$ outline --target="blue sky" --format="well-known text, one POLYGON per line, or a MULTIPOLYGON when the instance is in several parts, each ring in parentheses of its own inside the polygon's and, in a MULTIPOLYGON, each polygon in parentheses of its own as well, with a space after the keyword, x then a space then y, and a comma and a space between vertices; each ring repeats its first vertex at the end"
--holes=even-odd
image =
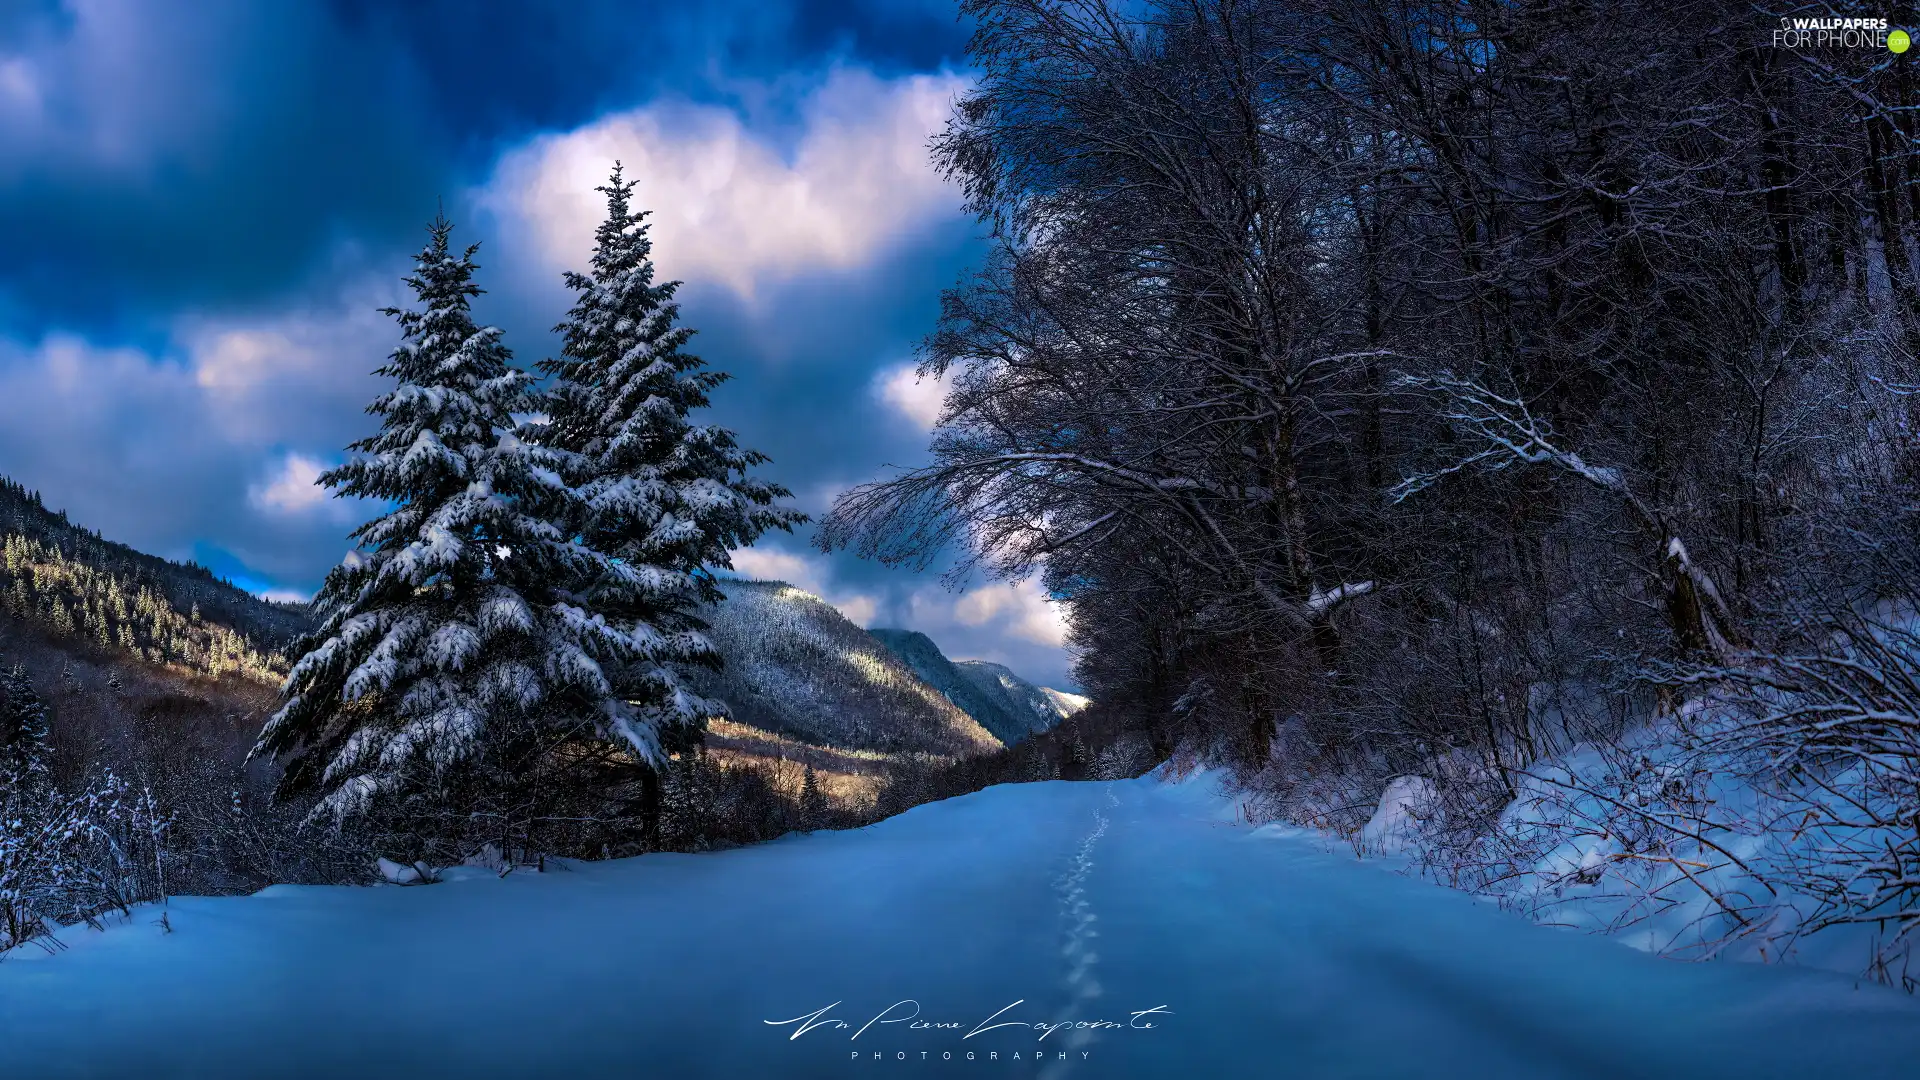
MULTIPOLYGON (((921 460, 941 389, 912 378, 913 347, 937 314, 939 294, 980 255, 979 229, 927 163, 924 145, 966 83, 964 26, 936 0, 714 0, 691 4, 342 0, 264 4, 219 0, 0 0, 0 469, 107 536, 171 558, 194 558, 256 591, 303 596, 315 588, 368 508, 329 499, 309 482, 371 424, 362 411, 397 332, 375 309, 404 300, 399 279, 440 205, 481 248, 479 317, 501 326, 527 366, 555 348, 549 329, 569 306, 560 271, 584 264, 607 166, 622 158, 654 217, 657 262, 677 279, 697 351, 735 379, 716 396, 715 417, 775 459, 766 471, 818 515, 844 487, 921 460)), ((997 659, 1040 681, 1068 685, 1058 616, 1035 586, 971 582, 956 590, 778 536, 740 558, 744 573, 786 579, 824 596, 862 624, 921 628, 955 656, 997 659)))

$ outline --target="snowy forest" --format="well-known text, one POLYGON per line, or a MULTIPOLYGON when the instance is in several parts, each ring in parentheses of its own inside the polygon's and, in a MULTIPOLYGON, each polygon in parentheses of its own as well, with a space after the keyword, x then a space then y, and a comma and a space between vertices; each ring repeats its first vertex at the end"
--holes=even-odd
POLYGON ((848 494, 823 527, 822 542, 921 567, 956 545, 994 574, 1035 575, 1070 604, 1079 675, 1109 730, 1142 733, 1164 755, 1231 765, 1257 814, 1360 835, 1397 777, 1431 871, 1457 885, 1493 889, 1572 836, 1590 840, 1554 884, 1587 886, 1628 866, 1629 923, 1691 894, 1710 898, 1704 941, 1843 923, 1875 926, 1884 961, 1920 926, 1920 433, 1920 183, 1914 71, 1891 51, 1777 48, 1748 4, 1375 3, 1251 0, 1149 5, 972 0, 979 79, 932 150, 995 239, 991 261, 947 296, 921 372, 953 380, 928 464, 848 494), (1751 836, 1791 833, 1797 841, 1764 865, 1746 854, 1751 836), (1579 743, 1606 759, 1583 772, 1548 769, 1579 743), (1512 809, 1544 800, 1563 812, 1520 829, 1512 809))
MULTIPOLYGON (((942 294, 916 362, 944 396, 923 460, 846 488, 811 521, 752 437, 709 422, 725 374, 697 356, 674 281, 656 271, 646 189, 608 160, 601 220, 550 342, 517 342, 484 319, 485 250, 443 214, 429 225, 391 329, 363 434, 318 484, 377 508, 309 605, 257 603, 204 570, 145 557, 71 524, 18 483, 0 482, 0 611, 8 649, 60 664, 55 680, 0 663, 0 953, 183 894, 244 894, 279 884, 432 884, 459 865, 498 875, 854 829, 997 785, 1220 776, 1239 825, 1292 827, 1546 922, 1622 935, 1651 952, 1688 958, 1797 959, 1914 992, 1920 888, 1920 80, 1895 50, 1781 48, 1753 5, 1365 0, 962 0, 972 76, 926 150, 979 231, 984 258, 942 294), (789 533, 817 549, 964 582, 1036 582, 1064 614, 1078 695, 1032 685, 996 663, 950 662, 924 634, 854 625, 816 595, 734 574, 734 554, 789 533)), ((1078 857, 1050 888, 1078 890, 1121 799, 1109 794, 1078 857)))

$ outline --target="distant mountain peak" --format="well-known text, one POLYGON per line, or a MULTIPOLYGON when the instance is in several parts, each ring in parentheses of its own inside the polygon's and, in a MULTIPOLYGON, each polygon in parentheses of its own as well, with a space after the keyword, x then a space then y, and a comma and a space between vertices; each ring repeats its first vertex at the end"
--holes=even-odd
POLYGON ((855 625, 825 600, 786 582, 727 578, 718 583, 727 599, 698 611, 711 628, 706 632, 726 661, 720 673, 689 671, 687 677, 700 693, 726 702, 738 723, 815 744, 851 750, 965 756, 998 749, 1002 741, 998 733, 955 702, 945 689, 929 685, 884 642, 855 625))
POLYGON ((1091 699, 1085 696, 1062 691, 1050 687, 1040 686, 1039 690, 1048 697, 1062 717, 1069 717, 1088 707, 1091 703, 1091 699))
POLYGON ((922 679, 939 690, 1005 742, 1010 743, 1048 728, 1087 705, 1084 697, 1036 686, 1001 664, 985 661, 955 661, 948 659, 933 640, 920 631, 877 627, 869 632, 889 648, 922 679))

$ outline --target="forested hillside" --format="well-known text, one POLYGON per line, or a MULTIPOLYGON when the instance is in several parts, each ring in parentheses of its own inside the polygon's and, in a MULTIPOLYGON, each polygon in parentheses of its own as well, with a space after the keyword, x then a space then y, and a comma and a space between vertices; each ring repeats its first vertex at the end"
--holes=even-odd
POLYGON ((0 669, 14 670, 18 678, 0 698, 38 700, 47 713, 45 733, 55 776, 76 783, 106 768, 141 771, 160 783, 160 761, 194 762, 194 769, 237 769, 287 667, 283 651, 293 634, 311 621, 302 607, 267 603, 216 578, 202 567, 169 562, 109 541, 45 508, 38 495, 0 478, 0 669))
POLYGON ((867 631, 922 679, 968 713, 1008 746, 1035 732, 1043 731, 1085 705, 1086 698, 1032 685, 1002 665, 979 661, 950 661, 935 642, 919 631, 878 628, 867 631))
POLYGON ((986 661, 970 660, 957 662, 956 667, 982 694, 996 697, 1003 703, 1003 707, 1022 722, 1028 732, 1044 731, 1088 705, 1086 697, 1035 685, 1001 664, 986 661))
POLYGON ((720 673, 693 675, 702 692, 727 703, 734 721, 827 747, 957 757, 997 750, 1002 742, 966 711, 916 675, 889 648, 824 601, 786 583, 728 579, 721 584, 727 599, 700 611, 712 640, 727 661, 720 673))
POLYGON ((0 601, 9 615, 38 625, 59 638, 85 642, 143 661, 212 676, 234 674, 276 684, 287 663, 280 651, 312 621, 303 606, 268 603, 216 578, 202 567, 174 563, 135 551, 67 521, 66 514, 47 511, 37 494, 0 477, 0 601))

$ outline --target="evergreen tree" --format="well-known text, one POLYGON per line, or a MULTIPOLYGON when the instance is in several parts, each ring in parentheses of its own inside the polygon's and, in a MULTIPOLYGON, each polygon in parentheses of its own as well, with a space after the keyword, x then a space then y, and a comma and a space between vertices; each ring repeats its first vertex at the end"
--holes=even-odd
POLYGON ((303 642, 283 689, 283 707, 267 722, 255 750, 289 758, 282 791, 321 788, 321 807, 337 814, 359 811, 377 794, 445 780, 450 767, 479 764, 511 776, 532 766, 534 748, 583 732, 623 740, 645 758, 659 753, 648 719, 612 697, 600 663, 642 653, 651 645, 586 614, 565 585, 604 576, 610 568, 553 522, 572 517, 560 453, 527 445, 513 434, 514 413, 535 406, 531 375, 514 367, 497 328, 476 326, 469 310, 476 244, 459 253, 449 247, 450 224, 441 217, 407 282, 417 296, 418 310, 390 309, 405 338, 379 372, 398 383, 367 410, 383 418, 380 433, 350 446, 359 456, 319 478, 339 494, 392 502, 394 510, 354 531, 359 547, 332 571, 312 604, 322 623, 303 642))
POLYGON ((1064 748, 1064 756, 1059 770, 1061 779, 1083 780, 1088 778, 1091 763, 1089 750, 1077 725, 1070 728, 1069 737, 1064 748))
POLYGON ((0 774, 20 776, 43 768, 44 746, 47 735, 47 712, 23 666, 16 666, 0 674, 0 774))
POLYGON ((668 850, 697 851, 707 847, 712 823, 713 800, 706 763, 696 750, 688 750, 660 766, 663 776, 659 826, 659 845, 668 850))
POLYGON ((812 831, 824 826, 827 815, 827 806, 824 794, 820 788, 814 768, 809 762, 805 767, 800 797, 800 828, 804 831, 812 831))
POLYGON ((47 930, 38 899, 58 883, 58 874, 49 874, 48 849, 56 831, 47 828, 54 799, 45 760, 46 711, 21 666, 0 672, 0 951, 38 937, 47 930))
POLYGON ((560 356, 538 365, 554 379, 545 422, 529 429, 530 439, 567 454, 580 495, 576 528, 589 548, 607 557, 613 569, 590 587, 590 608, 649 644, 614 675, 619 695, 650 717, 671 753, 696 745, 712 706, 682 690, 671 664, 719 662, 691 612, 694 603, 721 599, 709 567, 731 568, 729 549, 748 546, 769 528, 789 530, 806 516, 772 504, 791 493, 747 474, 767 457, 739 446, 732 431, 692 422, 689 414, 708 405, 708 393, 727 378, 684 349, 693 331, 677 323, 676 281, 656 282, 645 215, 630 208, 634 182, 624 181, 618 163, 605 187, 608 215, 598 228, 590 273, 565 275, 577 301, 557 330, 564 340, 560 356))

